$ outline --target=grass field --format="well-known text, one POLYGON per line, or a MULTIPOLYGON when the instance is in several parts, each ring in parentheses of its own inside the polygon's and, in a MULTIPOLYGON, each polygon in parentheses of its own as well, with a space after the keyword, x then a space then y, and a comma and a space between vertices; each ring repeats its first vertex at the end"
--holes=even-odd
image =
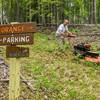
POLYGON ((34 37, 34 45, 30 46, 30 56, 29 58, 25 58, 21 60, 22 64, 22 70, 24 71, 21 71, 23 75, 26 79, 31 79, 35 81, 32 84, 35 90, 34 95, 28 90, 27 91, 25 87, 23 84, 22 92, 22 96, 23 96, 25 100, 100 100, 100 65, 97 65, 93 63, 86 62, 83 60, 81 60, 74 56, 72 52, 70 51, 69 46, 66 46, 67 49, 66 50, 64 53, 59 51, 58 48, 57 44, 55 40, 52 36, 48 38, 48 36, 44 34, 36 33, 34 37))

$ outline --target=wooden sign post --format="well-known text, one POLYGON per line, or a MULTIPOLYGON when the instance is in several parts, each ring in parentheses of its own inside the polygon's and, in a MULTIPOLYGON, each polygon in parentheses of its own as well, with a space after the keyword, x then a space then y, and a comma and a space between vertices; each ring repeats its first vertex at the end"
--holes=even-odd
POLYGON ((36 32, 37 28, 36 29, 36 24, 32 23, 17 23, 17 24, 1 25, 0 28, 0 44, 1 46, 6 45, 7 45, 6 50, 6 57, 9 58, 10 58, 10 71, 9 75, 10 73, 9 81, 10 79, 9 86, 9 100, 19 100, 20 94, 20 65, 21 67, 20 63, 20 59, 17 59, 23 57, 28 57, 29 55, 29 48, 15 46, 18 45, 22 45, 33 44, 33 35, 32 33, 36 32))
POLYGON ((19 100, 20 94, 20 65, 21 67, 19 60, 20 59, 12 58, 10 60, 10 70, 9 68, 10 72, 9 71, 10 75, 9 80, 10 80, 9 85, 9 100, 19 100))

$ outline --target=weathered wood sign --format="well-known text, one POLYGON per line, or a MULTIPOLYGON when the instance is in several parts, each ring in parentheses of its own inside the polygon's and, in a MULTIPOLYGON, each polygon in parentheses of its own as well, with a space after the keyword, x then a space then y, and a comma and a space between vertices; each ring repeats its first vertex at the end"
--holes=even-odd
POLYGON ((31 34, 37 31, 37 28, 35 23, 29 23, 31 22, 25 23, 17 23, 13 22, 12 24, 4 25, 0 25, 0 45, 7 45, 6 50, 6 57, 9 58, 10 58, 10 66, 9 70, 10 68, 9 72, 10 70, 9 75, 10 73, 9 80, 10 78, 9 87, 9 100, 19 100, 20 94, 20 65, 21 67, 20 63, 20 60, 15 58, 28 57, 29 57, 29 48, 23 47, 19 47, 15 45, 20 45, 33 44, 33 34, 31 34))
POLYGON ((3 25, 0 25, 0 34, 5 33, 3 34, 11 33, 9 34, 15 33, 13 34, 18 33, 31 33, 29 32, 33 33, 31 32, 36 32, 37 28, 36 29, 36 24, 35 23, 31 23, 27 22, 29 23, 23 23, 15 24, 11 24, 5 25, 7 24, 3 25))
POLYGON ((21 33, 17 34, 1 34, 0 37, 0 43, 1 47, 3 45, 24 45, 29 44, 27 45, 32 44, 33 44, 33 34, 32 33, 28 33, 22 34, 24 33, 20 34, 21 33))
POLYGON ((21 47, 13 46, 7 46, 6 49, 6 57, 9 58, 16 58, 25 57, 29 57, 29 48, 25 47, 21 47))

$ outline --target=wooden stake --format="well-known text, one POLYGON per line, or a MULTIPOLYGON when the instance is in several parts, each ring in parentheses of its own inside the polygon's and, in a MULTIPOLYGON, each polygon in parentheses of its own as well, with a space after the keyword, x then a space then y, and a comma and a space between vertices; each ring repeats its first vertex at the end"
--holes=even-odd
POLYGON ((9 100, 19 100, 20 92, 20 63, 18 59, 14 58, 10 58, 10 76, 9 80, 10 78, 9 87, 9 100))

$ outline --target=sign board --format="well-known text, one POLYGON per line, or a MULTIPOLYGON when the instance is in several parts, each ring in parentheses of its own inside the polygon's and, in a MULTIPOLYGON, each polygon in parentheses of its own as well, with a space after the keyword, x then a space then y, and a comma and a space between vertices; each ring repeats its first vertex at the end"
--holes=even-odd
POLYGON ((0 45, 10 45, 12 46, 7 46, 6 49, 6 57, 9 58, 10 58, 10 68, 9 75, 10 73, 9 80, 10 78, 9 87, 9 100, 18 100, 20 96, 20 66, 21 66, 19 61, 21 61, 15 58, 28 57, 29 57, 29 48, 23 47, 18 47, 13 45, 18 45, 33 44, 33 34, 31 34, 37 31, 37 28, 35 23, 11 23, 13 24, 4 25, 0 25, 0 45))
POLYGON ((25 57, 29 57, 29 48, 23 47, 11 46, 7 46, 6 49, 6 57, 9 58, 16 58, 25 57))
POLYGON ((33 23, 27 22, 29 23, 21 23, 17 24, 19 23, 15 24, 9 24, 5 25, 7 24, 3 25, 0 25, 0 34, 4 34, 11 33, 9 34, 15 33, 13 34, 18 33, 30 33, 38 31, 37 30, 36 25, 37 24, 33 23))
POLYGON ((33 44, 33 34, 31 33, 24 33, 26 34, 22 33, 23 34, 18 33, 20 34, 1 34, 0 37, 0 43, 1 47, 3 45, 20 45, 33 44))

